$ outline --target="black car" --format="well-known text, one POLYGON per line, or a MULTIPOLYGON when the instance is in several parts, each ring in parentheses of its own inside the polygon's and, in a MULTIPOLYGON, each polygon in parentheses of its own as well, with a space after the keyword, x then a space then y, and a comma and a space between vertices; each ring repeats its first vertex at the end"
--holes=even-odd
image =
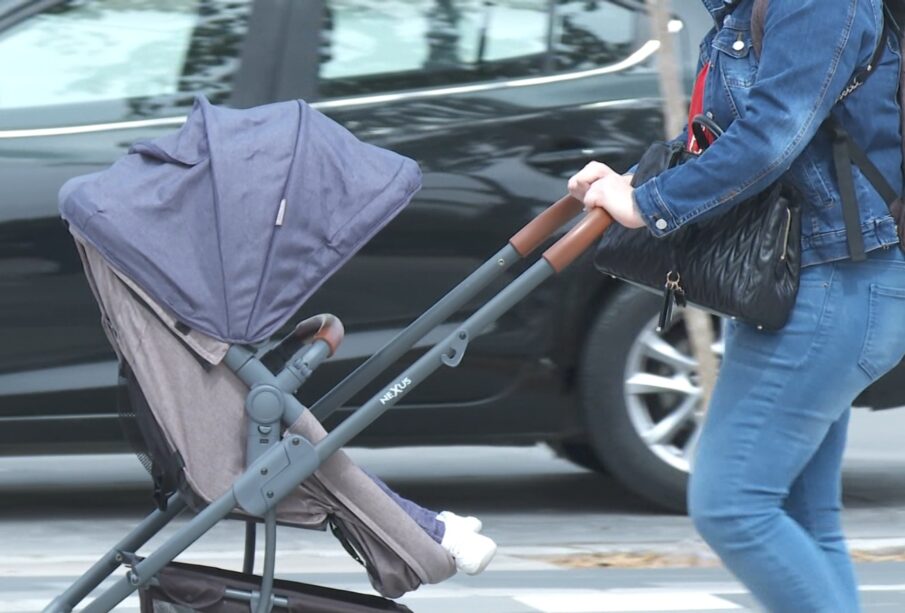
MULTIPOLYGON (((67 178, 105 168, 137 139, 153 138, 178 128, 197 93, 217 103, 243 107, 302 97, 364 140, 416 159, 424 172, 424 186, 413 203, 307 303, 299 317, 329 311, 341 317, 349 333, 341 351, 300 394, 310 403, 499 249, 515 231, 563 193, 567 177, 593 158, 624 171, 662 131, 655 62, 658 43, 652 40, 643 2, 636 0, 53 0, 0 3, 0 454, 113 451, 123 449, 115 401, 116 367, 69 235, 57 216, 57 190, 67 178)), ((587 256, 531 295, 473 343, 462 366, 436 374, 355 441, 368 446, 460 443, 523 444, 546 441, 573 461, 616 474, 628 487, 661 504, 681 509, 689 458, 703 414, 695 400, 700 392, 681 317, 662 333, 654 331, 659 297, 595 273, 587 256)), ((701 35, 711 24, 699 2, 676 2, 672 23, 689 83, 701 35)), ((891 374, 868 391, 861 403, 880 407, 902 404, 891 374)), ((459 322, 492 294, 489 290, 455 317, 459 322)), ((378 390, 376 382, 353 405, 378 390)), ((418 356, 417 349, 394 372, 418 356)))

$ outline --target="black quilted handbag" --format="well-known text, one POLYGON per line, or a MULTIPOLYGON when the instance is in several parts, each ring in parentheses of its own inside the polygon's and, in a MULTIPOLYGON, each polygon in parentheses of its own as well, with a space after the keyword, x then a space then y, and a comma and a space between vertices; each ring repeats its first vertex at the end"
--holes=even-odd
MULTIPOLYGON (((688 303, 719 315, 735 318, 768 330, 778 330, 786 324, 797 295, 800 265, 800 199, 790 186, 778 182, 762 193, 732 207, 724 213, 682 226, 667 236, 656 238, 645 228, 629 229, 615 223, 604 233, 595 253, 595 266, 603 273, 664 293, 664 304, 660 314, 659 329, 663 329, 670 318, 673 303, 683 306, 688 303)), ((687 151, 683 143, 657 143, 652 145, 642 157, 632 181, 635 187, 668 168, 685 162, 697 155, 687 151)), ((702 118, 695 118, 695 135, 699 135, 702 118)), ((719 128, 702 119, 713 133, 719 134, 719 128)))

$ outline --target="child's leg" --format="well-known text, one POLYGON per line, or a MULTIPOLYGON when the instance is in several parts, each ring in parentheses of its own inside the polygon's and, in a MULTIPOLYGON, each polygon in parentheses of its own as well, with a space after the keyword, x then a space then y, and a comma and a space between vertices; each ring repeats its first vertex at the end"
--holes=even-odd
POLYGON ((483 571, 495 554, 497 546, 494 541, 479 533, 473 528, 480 527, 480 522, 474 518, 461 518, 445 511, 443 520, 438 513, 425 508, 399 495, 375 475, 364 469, 367 475, 416 522, 425 532, 454 558, 457 568, 469 574, 476 574, 483 571), (478 523, 476 527, 472 522, 478 523))
POLYGON ((434 540, 438 543, 442 543, 443 537, 445 533, 445 523, 438 519, 438 513, 422 507, 414 502, 402 497, 394 491, 378 477, 366 469, 362 468, 367 475, 389 496, 434 540))

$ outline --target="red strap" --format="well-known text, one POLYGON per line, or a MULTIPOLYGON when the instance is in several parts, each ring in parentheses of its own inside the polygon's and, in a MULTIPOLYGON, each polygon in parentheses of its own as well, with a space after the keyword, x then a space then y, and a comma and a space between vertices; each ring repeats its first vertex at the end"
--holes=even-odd
MULTIPOLYGON (((695 139, 692 130, 692 119, 703 112, 703 99, 705 86, 710 67, 710 62, 704 64, 696 79, 689 111, 688 126, 688 140, 687 144, 688 150, 694 153, 700 153, 701 149, 695 139)), ((712 143, 712 136, 708 135, 708 140, 712 143)))

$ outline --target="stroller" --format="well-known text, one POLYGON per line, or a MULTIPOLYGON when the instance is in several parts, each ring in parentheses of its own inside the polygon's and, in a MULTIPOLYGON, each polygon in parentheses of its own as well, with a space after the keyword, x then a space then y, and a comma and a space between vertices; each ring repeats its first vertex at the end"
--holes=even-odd
POLYGON ((440 366, 458 366, 470 340, 546 279, 561 270, 596 241, 612 220, 602 209, 591 212, 536 263, 328 434, 319 424, 426 335, 581 211, 581 203, 566 196, 512 237, 507 245, 310 408, 303 406, 293 394, 336 351, 344 336, 341 321, 330 314, 305 319, 278 343, 271 340, 321 284, 406 206, 420 186, 420 172, 414 161, 363 142, 300 100, 243 110, 215 107, 199 96, 184 126, 174 134, 135 145, 108 170, 70 180, 60 191, 61 212, 70 229, 100 311, 103 328, 119 359, 126 405, 144 463, 153 476, 158 507, 44 610, 68 613, 123 564, 129 570, 82 610, 109 611, 137 590, 143 611, 408 611, 392 600, 424 584, 441 582, 456 573, 454 560, 393 500, 340 449, 440 366), (363 564, 372 585, 381 597, 274 579, 277 524, 332 531, 349 553, 363 564), (245 555, 242 573, 172 562, 177 556, 222 519, 246 521, 245 555), (198 513, 145 559, 134 553, 186 507, 198 513), (264 523, 265 547, 262 575, 252 574, 258 522, 264 523))

